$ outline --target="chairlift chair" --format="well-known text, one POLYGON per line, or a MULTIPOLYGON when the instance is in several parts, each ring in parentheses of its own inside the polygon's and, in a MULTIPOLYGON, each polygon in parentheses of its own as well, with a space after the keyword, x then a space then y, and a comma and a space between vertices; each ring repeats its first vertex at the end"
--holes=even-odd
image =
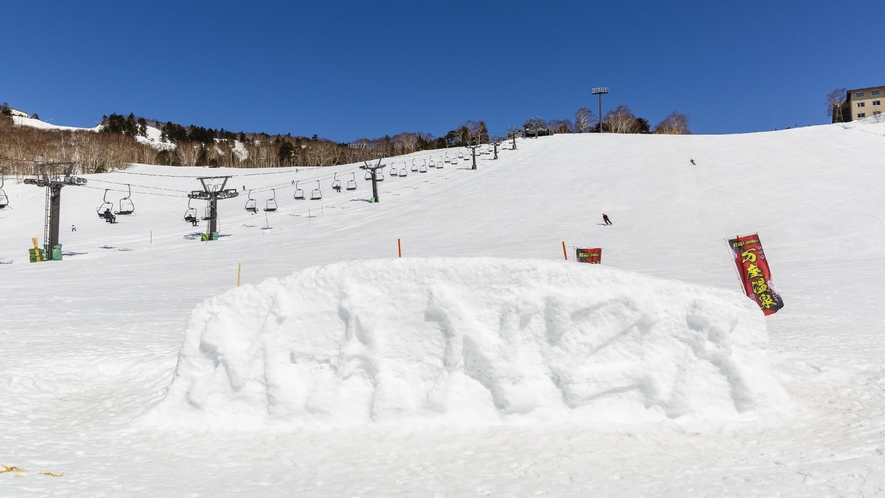
POLYGON ((407 167, 406 166, 406 162, 403 162, 403 164, 400 170, 399 171, 399 175, 400 177, 404 177, 408 175, 407 167))
POLYGON ((337 173, 338 172, 334 173, 333 181, 331 186, 334 191, 339 192, 341 191, 341 181, 337 179, 337 173))
POLYGON ((317 180, 317 187, 313 190, 312 191, 310 200, 318 200, 322 198, 322 193, 320 189, 320 182, 321 181, 317 180))
POLYGON ((296 187, 295 191, 293 195, 293 198, 297 200, 303 200, 305 199, 304 190, 300 188, 299 189, 299 185, 300 181, 296 181, 296 187))
POLYGON ((245 205, 245 210, 250 212, 254 214, 257 213, 257 204, 256 200, 251 197, 251 190, 252 192, 251 188, 248 192, 248 199, 245 205))
POLYGON ((184 215, 184 221, 191 223, 194 227, 199 223, 197 210, 191 206, 191 200, 189 197, 188 202, 188 207, 184 215))
POLYGON ((390 171, 390 175, 393 176, 398 176, 398 171, 395 167, 391 167, 390 171))
POLYGON ((356 190, 357 188, 357 184, 355 181, 355 173, 352 173, 353 177, 352 179, 348 181, 346 186, 346 190, 356 190))
MULTIPOLYGON (((437 164, 437 169, 443 169, 444 167, 444 163, 442 156, 437 164)), ((445 163, 449 161, 448 157, 446 157, 445 159, 445 163)))
POLYGON ((366 169, 366 174, 365 172, 364 178, 365 180, 370 181, 372 180, 372 175, 370 170, 368 169, 366 169))
POLYGON ((268 199, 266 202, 266 206, 264 209, 265 212, 273 212, 277 210, 278 206, 277 207, 277 202, 275 200, 275 189, 272 189, 272 198, 268 199))
POLYGON ((134 214, 135 210, 134 204, 131 199, 131 186, 127 184, 128 191, 128 195, 120 199, 119 204, 119 210, 114 214, 121 215, 129 215, 134 214))
MULTIPOLYGON (((380 168, 379 167, 376 171, 376 181, 384 181, 385 178, 383 174, 383 170, 380 168)), ((383 164, 382 167, 384 166, 383 164)))
POLYGON ((452 158, 451 163, 453 165, 458 164, 458 157, 456 156, 452 158))
POLYGON ((411 171, 414 172, 418 172, 419 170, 418 166, 416 164, 414 159, 412 160, 411 171))
POLYGON ((0 210, 8 206, 8 197, 2 187, 5 185, 5 177, 0 173, 0 210))
POLYGON ((110 189, 106 189, 103 198, 103 203, 98 207, 96 211, 99 218, 106 219, 108 215, 105 213, 110 213, 114 208, 114 204, 106 199, 107 193, 110 189))
POLYGON ((450 159, 448 156, 448 153, 445 154, 444 162, 446 163, 450 163, 451 160, 450 159))
POLYGON ((436 166, 434 161, 432 157, 431 156, 429 163, 429 167, 431 168, 435 168, 436 166))
MULTIPOLYGON (((427 162, 428 161, 424 160, 424 163, 420 165, 419 164, 418 172, 421 173, 427 173, 428 171, 427 166, 427 162)), ((432 164, 432 159, 431 162, 432 164)))

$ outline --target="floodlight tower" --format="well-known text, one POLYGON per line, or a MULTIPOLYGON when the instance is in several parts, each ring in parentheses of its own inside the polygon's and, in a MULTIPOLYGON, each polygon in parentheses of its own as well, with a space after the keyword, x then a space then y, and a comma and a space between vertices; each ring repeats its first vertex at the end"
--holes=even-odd
POLYGON ((206 215, 203 219, 209 221, 208 228, 208 240, 217 240, 217 201, 220 199, 227 199, 237 197, 240 193, 235 189, 226 189, 224 188, 228 180, 232 176, 223 176, 221 177, 201 177, 197 178, 201 183, 203 187, 203 191, 192 191, 187 198, 209 201, 209 205, 207 210, 206 215))
POLYGON ((595 94, 599 95, 599 132, 601 133, 603 132, 602 123, 602 95, 609 93, 608 87, 597 87, 591 89, 591 94, 595 94))
POLYGON ((364 161, 365 152, 368 148, 368 144, 365 139, 361 139, 357 141, 349 143, 348 145, 351 150, 355 150, 359 151, 359 159, 364 161))
POLYGON ((44 249, 45 259, 49 260, 54 259, 52 253, 53 247, 58 246, 61 204, 61 189, 66 185, 81 186, 88 182, 85 178, 76 177, 71 175, 75 163, 38 163, 38 177, 34 179, 25 179, 23 183, 46 188, 45 224, 44 229, 44 249), (58 167, 65 167, 64 177, 54 169, 58 167))
POLYGON ((365 169, 370 172, 371 176, 373 195, 373 202, 379 202, 378 192, 377 187, 377 172, 387 166, 381 164, 382 158, 379 158, 377 164, 371 165, 366 161, 364 159, 364 166, 360 166, 360 169, 365 169))

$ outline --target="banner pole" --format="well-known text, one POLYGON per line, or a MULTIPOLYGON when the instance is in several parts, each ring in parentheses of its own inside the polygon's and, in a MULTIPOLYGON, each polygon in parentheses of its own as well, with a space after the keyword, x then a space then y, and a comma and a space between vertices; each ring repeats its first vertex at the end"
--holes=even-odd
MULTIPOLYGON (((746 290, 743 283, 743 278, 734 253, 734 249, 732 248, 728 237, 723 239, 726 245, 731 263, 736 275, 738 284, 739 284, 741 294, 746 295, 746 290)), ((735 240, 736 239, 741 236, 735 236, 735 240)))
POLYGON ((241 263, 238 263, 237 278, 237 287, 239 287, 241 282, 241 263))
POLYGON ((397 241, 398 251, 398 257, 402 257, 401 245, 401 241, 398 237, 397 241))

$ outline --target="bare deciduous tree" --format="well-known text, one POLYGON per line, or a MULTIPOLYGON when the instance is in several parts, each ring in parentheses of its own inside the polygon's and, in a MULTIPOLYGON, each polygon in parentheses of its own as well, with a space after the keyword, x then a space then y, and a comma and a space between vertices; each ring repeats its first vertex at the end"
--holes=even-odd
POLYGON ((547 124, 548 129, 554 133, 559 134, 572 133, 574 128, 570 120, 561 120, 558 119, 554 120, 550 120, 547 124))
POLYGON ((833 123, 844 122, 843 109, 843 105, 847 99, 846 88, 837 88, 827 95, 827 99, 825 104, 827 115, 831 117, 833 123))
POLYGON ((182 166, 198 166, 197 160, 202 150, 202 146, 200 143, 188 141, 179 141, 176 148, 177 154, 182 166))
POLYGON ((689 119, 686 115, 677 113, 675 110, 655 126, 653 133, 660 134, 691 134, 689 127, 689 119))
POLYGON ((611 133, 619 133, 623 134, 636 133, 636 116, 630 110, 628 106, 624 105, 620 105, 607 113, 604 119, 604 126, 606 130, 611 133))
POLYGON ((580 108, 575 113, 575 129, 576 133, 587 133, 597 126, 598 122, 598 119, 592 111, 587 108, 580 108))

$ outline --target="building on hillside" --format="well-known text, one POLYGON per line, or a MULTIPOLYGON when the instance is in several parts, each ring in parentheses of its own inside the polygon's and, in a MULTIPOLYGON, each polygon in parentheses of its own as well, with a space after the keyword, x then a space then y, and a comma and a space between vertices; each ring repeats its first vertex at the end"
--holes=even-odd
POLYGON ((882 102, 885 101, 885 86, 857 89, 850 90, 846 92, 846 99, 838 109, 833 114, 833 122, 848 122, 863 119, 877 115, 881 115, 885 107, 882 102))
POLYGON ((23 112, 13 108, 8 108, 11 116, 28 118, 32 117, 27 113, 23 112))

